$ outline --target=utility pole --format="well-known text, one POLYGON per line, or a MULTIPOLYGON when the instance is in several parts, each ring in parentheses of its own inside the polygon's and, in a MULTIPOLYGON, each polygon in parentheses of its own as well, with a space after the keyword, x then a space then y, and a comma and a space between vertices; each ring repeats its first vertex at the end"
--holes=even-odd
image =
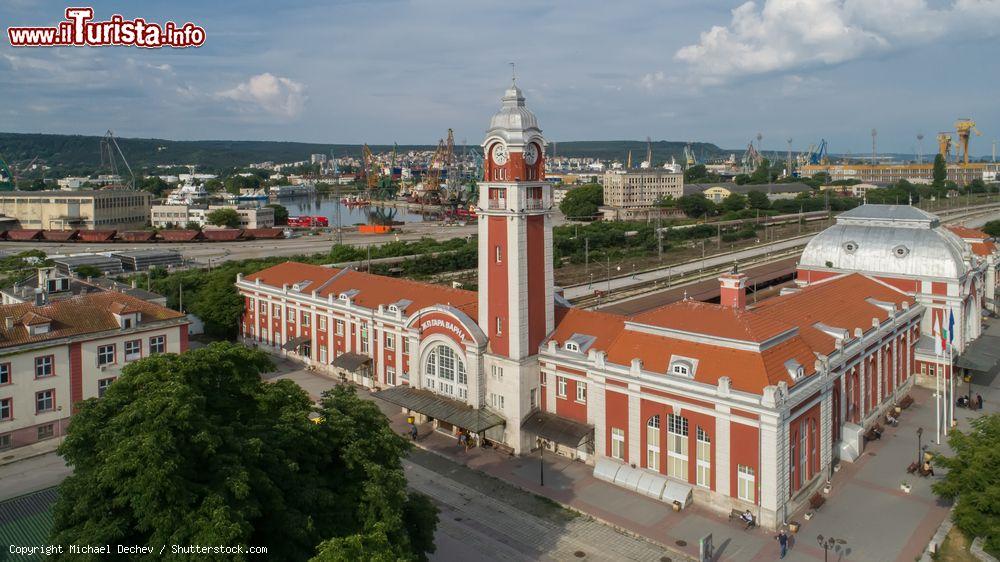
POLYGON ((589 238, 585 238, 585 272, 589 272, 589 238))
POLYGON ((872 165, 877 165, 877 131, 874 127, 871 131, 872 141, 872 165))
POLYGON ((792 142, 793 140, 790 136, 787 140, 788 147, 787 158, 787 177, 792 177, 793 173, 792 150, 792 142))

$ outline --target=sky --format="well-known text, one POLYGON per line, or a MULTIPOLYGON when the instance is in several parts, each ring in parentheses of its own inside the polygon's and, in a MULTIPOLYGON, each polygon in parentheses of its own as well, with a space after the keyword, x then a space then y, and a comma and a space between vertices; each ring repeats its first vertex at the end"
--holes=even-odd
MULTIPOLYGON (((109 127, 119 136, 177 139, 282 140, 327 143, 434 143, 453 127, 458 140, 478 144, 511 78, 510 62, 516 62, 517 80, 549 141, 641 139, 712 142, 724 148, 741 149, 760 132, 764 149, 785 151, 789 137, 795 150, 826 139, 832 152, 871 153, 871 129, 878 129, 879 152, 916 152, 918 133, 924 133, 923 153, 933 153, 936 132, 951 129, 956 118, 973 117, 984 134, 973 141, 972 154, 987 155, 1000 132, 999 75, 1000 0, 758 0, 751 2, 712 0, 482 0, 208 1, 173 0, 169 2, 112 2, 72 3, 92 6, 99 21, 117 14, 161 23, 190 21, 206 28, 205 45, 187 49, 119 47, 13 48, 4 36, 0 42, 0 131, 101 135, 109 127)), ((54 25, 63 18, 64 2, 5 0, 0 8, 0 26, 54 25)))

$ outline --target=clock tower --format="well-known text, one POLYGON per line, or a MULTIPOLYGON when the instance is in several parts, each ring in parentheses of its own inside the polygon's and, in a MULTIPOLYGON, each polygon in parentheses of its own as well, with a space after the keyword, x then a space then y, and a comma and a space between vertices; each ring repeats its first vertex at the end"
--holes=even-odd
POLYGON ((483 144, 484 158, 484 176, 479 188, 479 278, 479 326, 489 336, 491 353, 517 361, 536 355, 540 344, 554 326, 551 211, 552 203, 551 187, 544 181, 544 139, 534 114, 526 108, 524 96, 515 83, 503 95, 501 109, 493 116, 483 144))

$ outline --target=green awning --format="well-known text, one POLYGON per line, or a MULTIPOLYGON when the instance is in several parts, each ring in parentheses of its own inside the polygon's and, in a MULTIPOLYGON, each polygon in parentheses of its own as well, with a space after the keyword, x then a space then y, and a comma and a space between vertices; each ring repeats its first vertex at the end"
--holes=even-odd
POLYGON ((1000 337, 992 335, 988 335, 984 334, 971 343, 959 357, 956 362, 957 367, 980 373, 990 373, 995 371, 1000 365, 1000 337))
POLYGON ((559 444, 575 448, 593 441, 594 437, 594 427, 546 412, 534 412, 527 417, 522 424, 522 430, 528 433, 559 444))
POLYGON ((370 364, 373 360, 368 356, 352 352, 347 352, 337 356, 331 364, 333 367, 343 369, 349 372, 356 372, 363 366, 370 364))

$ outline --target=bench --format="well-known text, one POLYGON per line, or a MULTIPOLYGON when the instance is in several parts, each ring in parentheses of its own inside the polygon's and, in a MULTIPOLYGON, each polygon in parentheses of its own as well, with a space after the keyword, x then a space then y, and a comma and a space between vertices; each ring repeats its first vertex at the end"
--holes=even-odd
POLYGON ((906 409, 912 405, 914 401, 908 394, 901 399, 899 403, 899 408, 906 409))
POLYGON ((810 506, 812 510, 817 510, 824 504, 826 500, 824 496, 821 493, 817 492, 810 497, 809 502, 810 506))
POLYGON ((734 507, 729 515, 729 520, 731 521, 736 520, 747 529, 750 529, 756 527, 756 520, 755 516, 748 524, 742 517, 744 510, 736 509, 734 507))
POLYGON ((878 423, 874 423, 868 430, 864 435, 865 441, 871 441, 875 440, 880 439, 883 429, 878 423))

